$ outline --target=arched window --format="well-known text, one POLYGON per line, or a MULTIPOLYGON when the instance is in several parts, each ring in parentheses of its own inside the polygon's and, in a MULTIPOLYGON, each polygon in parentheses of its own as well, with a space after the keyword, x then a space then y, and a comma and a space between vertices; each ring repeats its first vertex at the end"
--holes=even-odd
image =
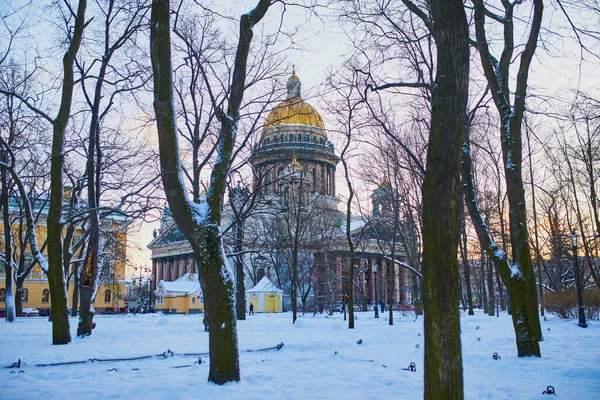
POLYGON ((5 288, 0 288, 0 302, 5 302, 6 300, 6 292, 5 288))
POLYGON ((22 301, 23 303, 27 303, 28 301, 28 289, 24 288, 22 294, 22 301))
POLYGON ((42 292, 42 303, 49 303, 49 291, 48 289, 44 289, 42 292))
POLYGON ((318 139, 317 136, 313 136, 313 141, 314 143, 318 143, 318 139))
POLYGON ((110 303, 111 301, 111 292, 108 288, 104 293, 104 302, 106 303, 110 303))
POLYGON ((310 142, 310 135, 305 135, 304 137, 304 141, 306 142, 310 142))

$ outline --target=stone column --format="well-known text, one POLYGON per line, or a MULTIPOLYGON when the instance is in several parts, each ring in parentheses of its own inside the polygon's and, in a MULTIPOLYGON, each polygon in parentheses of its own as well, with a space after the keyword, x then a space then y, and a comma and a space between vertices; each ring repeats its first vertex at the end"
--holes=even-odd
POLYGON ((167 281, 172 281, 172 261, 171 257, 167 257, 166 260, 166 269, 165 278, 163 278, 167 281))
POLYGON ((179 262, 179 272, 178 277, 180 277, 187 273, 187 257, 184 255, 180 255, 182 256, 178 256, 179 262))
POLYGON ((152 268, 151 268, 153 279, 151 287, 151 290, 155 290, 156 286, 157 272, 157 259, 152 259, 152 268))
POLYGON ((369 301, 375 301, 375 286, 374 273, 373 266, 375 262, 371 259, 368 259, 368 264, 369 284, 369 289, 368 287, 369 295, 369 301))
POLYGON ((335 261, 335 267, 337 286, 336 290, 337 290, 338 297, 342 297, 340 298, 343 299, 345 292, 344 294, 343 287, 343 277, 344 277, 341 259, 340 257, 336 257, 334 263, 335 261))
POLYGON ((400 296, 402 285, 402 272, 400 268, 397 264, 393 263, 394 267, 396 276, 395 282, 394 297, 394 301, 399 303, 400 301, 400 296))
POLYGON ((378 269, 378 279, 377 283, 379 291, 378 300, 383 301, 387 301, 387 292, 388 288, 387 281, 386 260, 380 258, 378 261, 379 268, 378 269))

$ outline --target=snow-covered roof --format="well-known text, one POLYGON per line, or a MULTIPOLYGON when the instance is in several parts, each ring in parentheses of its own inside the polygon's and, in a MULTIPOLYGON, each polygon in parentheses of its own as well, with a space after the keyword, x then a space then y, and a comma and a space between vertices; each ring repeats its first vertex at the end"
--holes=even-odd
POLYGON ((264 276, 255 287, 249 290, 247 290, 247 293, 258 293, 262 292, 275 293, 283 293, 283 290, 282 290, 278 288, 265 276, 264 276))
POLYGON ((186 273, 174 281, 167 281, 161 280, 157 286, 157 290, 162 289, 165 294, 184 294, 188 295, 201 292, 201 288, 198 276, 198 274, 194 273, 186 273))

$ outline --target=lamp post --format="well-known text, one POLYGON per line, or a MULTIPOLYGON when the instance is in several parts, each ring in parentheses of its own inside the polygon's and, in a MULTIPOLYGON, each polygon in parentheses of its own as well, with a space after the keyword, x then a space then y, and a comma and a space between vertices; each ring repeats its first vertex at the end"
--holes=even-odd
POLYGON ((379 318, 379 313, 378 308, 379 308, 377 296, 377 275, 378 265, 376 264, 373 265, 374 281, 375 303, 375 313, 374 318, 379 318))
POLYGON ((576 286, 577 290, 578 302, 578 311, 579 321, 578 326, 585 328, 587 327, 586 319, 585 314, 585 309, 583 303, 583 298, 581 276, 578 259, 577 253, 578 243, 578 236, 574 230, 569 237, 571 240, 573 256, 575 273, 576 286))
POLYGON ((148 280, 149 294, 149 298, 148 311, 151 312, 152 312, 153 308, 152 299, 152 284, 154 276, 153 275, 149 275, 148 280))

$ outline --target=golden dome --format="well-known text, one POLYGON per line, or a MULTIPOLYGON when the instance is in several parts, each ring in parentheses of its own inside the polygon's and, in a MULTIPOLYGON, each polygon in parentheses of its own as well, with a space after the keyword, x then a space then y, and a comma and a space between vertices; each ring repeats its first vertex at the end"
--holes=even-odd
POLYGON ((302 170, 302 167, 300 163, 298 163, 296 158, 295 153, 292 160, 292 162, 288 165, 288 169, 302 170))
POLYGON ((313 107, 298 97, 294 97, 283 101, 279 104, 270 112, 265 121, 264 127, 267 128, 274 126, 288 124, 298 124, 309 125, 324 129, 325 127, 321 116, 313 107))

